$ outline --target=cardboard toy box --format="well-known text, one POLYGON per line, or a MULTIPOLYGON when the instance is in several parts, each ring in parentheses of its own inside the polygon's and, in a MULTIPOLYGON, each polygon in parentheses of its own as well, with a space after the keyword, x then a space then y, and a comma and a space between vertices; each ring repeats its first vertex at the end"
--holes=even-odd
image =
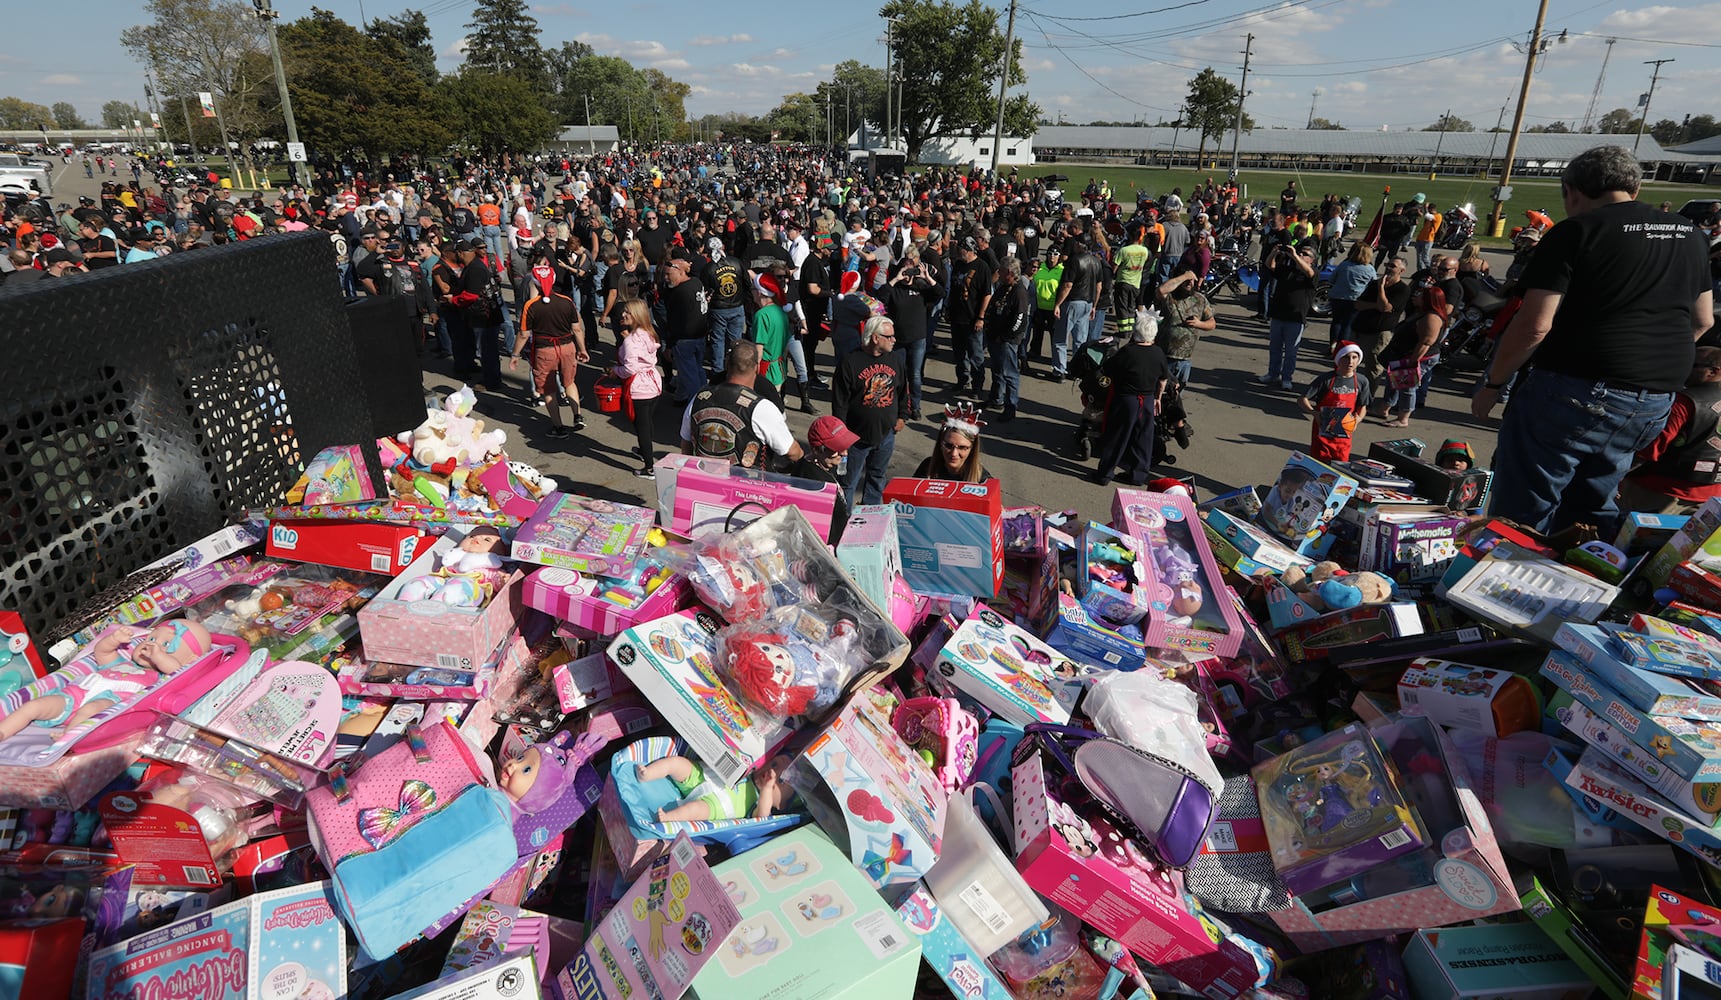
POLYGON ((900 551, 897 510, 894 504, 858 505, 852 510, 840 543, 835 549, 837 561, 867 597, 881 610, 889 609, 896 596, 898 582, 904 575, 900 551))
POLYGON ((457 527, 441 538, 359 611, 360 632, 367 658, 375 661, 476 672, 519 624, 525 610, 519 599, 524 574, 518 570, 510 571, 489 602, 481 608, 456 607, 436 600, 404 601, 398 596, 407 581, 436 571, 441 553, 457 546, 467 532, 457 527))
POLYGON ((829 1000, 886 1000, 911 996, 919 970, 921 945, 845 856, 818 829, 802 827, 715 866, 712 871, 741 912, 741 923, 720 946, 716 958, 694 978, 691 996, 709 1000, 784 1000, 795 997, 829 1000))
POLYGON ((1558 628, 1554 638, 1561 651, 1635 707, 1651 715, 1721 722, 1721 684, 1669 675, 1628 664, 1617 656, 1604 631, 1597 626, 1568 623, 1558 628))
POLYGON ((1652 752, 1639 747, 1619 728, 1576 701, 1566 692, 1558 691, 1550 701, 1548 711, 1576 736, 1622 767, 1675 807, 1713 826, 1721 809, 1721 783, 1688 781, 1660 765, 1652 752))
POLYGON ((875 707, 864 693, 851 700, 831 723, 811 741, 789 771, 789 778, 810 813, 840 849, 845 846, 852 862, 887 899, 899 895, 924 876, 937 860, 942 846, 946 793, 923 759, 902 741, 881 708, 875 707))
POLYGON ((379 522, 319 520, 278 520, 270 524, 264 553, 269 557, 365 572, 393 575, 405 569, 414 561, 429 535, 421 528, 379 522))
POLYGON ((1595 747, 1588 747, 1561 779, 1574 794, 1609 809, 1638 828, 1690 852, 1712 864, 1721 854, 1721 831, 1714 828, 1707 819, 1691 815, 1663 799, 1625 768, 1615 763, 1595 747))
POLYGON ((1075 582, 1078 598, 1091 615, 1114 626, 1133 625, 1139 627, 1149 610, 1149 594, 1141 542, 1105 525, 1091 523, 1082 531, 1077 548, 1077 570, 1075 582))
POLYGON ((1065 837, 1063 819, 1054 824, 1053 816, 1069 815, 1060 792, 1049 784, 1041 753, 1033 753, 1012 769, 1011 793, 1017 870, 1031 887, 1084 922, 1208 997, 1230 1000, 1248 991, 1259 979, 1255 958, 1227 937, 1216 942, 1199 918, 1191 914, 1185 903, 1179 875, 1168 869, 1142 866, 1143 852, 1126 848, 1115 830, 1100 835, 1097 828, 1083 831, 1083 837, 1101 841, 1101 849, 1078 852, 1065 837))
POLYGON ((1274 486, 1267 491, 1254 521, 1299 554, 1319 558, 1326 550, 1322 540, 1328 525, 1349 500, 1357 487, 1356 480, 1327 465, 1298 452, 1293 452, 1274 486))
POLYGON ((1128 628, 1129 634, 1109 627, 1092 616, 1072 595, 1058 593, 1052 608, 1051 626, 1046 632, 1045 643, 1064 657, 1079 662, 1126 670, 1138 669, 1146 660, 1146 647, 1138 628, 1128 628))
POLYGON ((1721 920, 1721 911, 1685 894, 1652 884, 1641 923, 1641 932, 1631 984, 1632 1000, 1660 1000, 1663 966, 1668 950, 1677 942, 1669 930, 1669 926, 1696 924, 1713 925, 1721 920))
POLYGON ((1079 669, 1070 659, 990 609, 982 608, 958 627, 937 657, 936 676, 1007 720, 1022 724, 1041 722, 1065 724, 1080 693, 1079 669))
POLYGON ((959 1000, 1012 1000, 1012 994, 987 962, 946 916, 933 895, 924 885, 920 885, 897 905, 896 913, 909 930, 919 938, 924 961, 944 982, 952 995, 959 1000))
POLYGON ((1642 565, 1636 576, 1650 588, 1658 588, 1665 585, 1676 566, 1684 562, 1721 527, 1721 497, 1712 497, 1691 514, 1684 525, 1642 565))
POLYGON ((623 574, 635 563, 646 546, 646 537, 656 519, 652 509, 555 492, 546 495, 530 519, 520 526, 513 540, 512 559, 598 575, 623 574))
POLYGON ((1143 631, 1146 645, 1177 650, 1190 654, 1228 658, 1237 655, 1243 641, 1243 625, 1199 521, 1196 507, 1186 496, 1119 490, 1114 503, 1114 522, 1128 525, 1131 535, 1142 543, 1141 562, 1144 569, 1150 612, 1143 631))
POLYGON ((0 806, 63 810, 79 810, 127 768, 137 758, 137 749, 145 735, 140 732, 117 744, 96 749, 69 753, 44 767, 10 765, 0 766, 0 806))
POLYGON ((597 636, 610 637, 638 624, 660 618, 690 606, 694 599, 691 587, 684 576, 673 572, 649 555, 628 568, 622 577, 601 576, 555 567, 540 567, 526 574, 520 596, 523 604, 597 636))
POLYGON ((1653 754, 1658 765, 1689 781, 1721 781, 1721 725, 1710 725, 1670 716, 1652 716, 1633 706, 1566 653, 1553 653, 1544 662, 1540 673, 1596 715, 1619 726, 1641 750, 1653 754))
POLYGON ((683 462, 675 471, 670 517, 665 521, 674 532, 691 537, 707 534, 721 534, 781 507, 793 506, 799 509, 822 540, 830 536, 839 489, 838 484, 760 471, 709 458, 683 462))
POLYGON ((1589 977, 1533 924, 1516 923, 1418 930, 1405 950, 1404 959, 1416 1000, 1492 1000, 1506 996, 1516 1000, 1586 1000, 1596 987, 1589 977))
POLYGON ((996 597, 1003 573, 1002 485, 995 479, 976 484, 899 477, 888 482, 883 491, 883 501, 898 503, 897 524, 901 559, 907 579, 917 592, 973 594, 982 597, 996 597))
POLYGON ((1614 546, 1629 555, 1642 551, 1657 549, 1666 544, 1690 519, 1688 515, 1663 514, 1639 512, 1625 513, 1619 532, 1614 540, 1614 546))
POLYGON ((1626 1000, 1629 990, 1626 980, 1597 946, 1592 932, 1584 926, 1580 916, 1534 874, 1526 873, 1517 883, 1525 914, 1599 987, 1609 1000, 1626 1000))
POLYGON ((1457 581, 1447 586, 1443 596, 1453 605, 1479 619, 1489 621, 1550 644, 1563 622, 1595 622, 1619 595, 1619 589, 1535 551, 1507 541, 1499 541, 1457 581))
POLYGON ((1293 565, 1306 566, 1313 561, 1310 557, 1289 548, 1258 525, 1220 509, 1210 509, 1201 512, 1202 519, 1211 534, 1216 535, 1230 548, 1238 553, 1238 561, 1227 564, 1241 577, 1252 577, 1262 568, 1276 575, 1293 565))
POLYGON ((1413 492, 1450 510, 1463 511, 1479 509, 1485 499, 1491 475, 1487 469, 1448 470, 1408 452, 1397 442, 1375 442, 1370 445, 1367 458, 1387 464, 1413 484, 1413 492))
POLYGON ((1379 572, 1405 587, 1432 588, 1440 579, 1460 548, 1459 534, 1470 522, 1467 518, 1425 513, 1397 513, 1388 508, 1375 507, 1368 512, 1361 527, 1359 556, 1355 567, 1359 570, 1379 572))
POLYGON ((1376 640, 1417 635, 1424 629, 1415 603, 1395 602, 1379 605, 1365 605, 1322 613, 1275 578, 1265 580, 1270 617, 1286 658, 1294 662, 1325 660, 1332 649, 1376 640))

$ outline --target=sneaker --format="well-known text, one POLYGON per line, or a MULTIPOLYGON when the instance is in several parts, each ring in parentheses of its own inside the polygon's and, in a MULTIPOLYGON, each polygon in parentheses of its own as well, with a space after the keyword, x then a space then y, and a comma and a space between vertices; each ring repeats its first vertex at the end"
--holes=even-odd
POLYGON ((636 478, 650 480, 655 478, 655 470, 651 467, 643 467, 632 473, 636 478))
POLYGON ((565 438, 569 436, 570 432, 566 426, 560 425, 552 425, 546 432, 549 437, 556 438, 565 438))
POLYGON ((1287 391, 1293 390, 1293 383, 1290 381, 1283 381, 1279 384, 1281 389, 1287 391))
POLYGON ((1067 375, 1062 372, 1053 372, 1050 377, 1051 382, 1060 384, 1066 381, 1067 375))
POLYGON ((1277 377, 1265 375, 1261 375, 1253 378, 1254 383, 1265 385, 1271 385, 1280 381, 1277 377))
POLYGON ((583 432, 586 428, 586 423, 583 416, 576 416, 572 425, 573 432, 583 432))
POLYGON ((1091 475, 1092 481, 1101 486, 1107 486, 1112 482, 1113 476, 1109 473, 1101 473, 1097 471, 1091 475))
POLYGON ((911 418, 915 420, 923 419, 923 415, 921 410, 918 406, 911 410, 911 418))

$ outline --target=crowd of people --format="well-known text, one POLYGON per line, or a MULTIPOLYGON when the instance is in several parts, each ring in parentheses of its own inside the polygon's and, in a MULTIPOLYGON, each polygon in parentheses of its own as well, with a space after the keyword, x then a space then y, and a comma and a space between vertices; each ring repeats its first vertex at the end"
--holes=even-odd
MULTIPOLYGON (((924 474, 968 480, 982 476, 980 427, 1016 418, 1024 376, 1080 382, 1082 407, 1069 415, 1080 458, 1096 455, 1095 481, 1143 483, 1192 432, 1183 406, 1202 336, 1218 323, 1204 286, 1220 243, 1259 250, 1259 313, 1268 350, 1261 385, 1294 392, 1314 421, 1309 448, 1320 458, 1346 459, 1358 420, 1409 427, 1472 278, 1492 279, 1474 244, 1455 257, 1434 250, 1443 215, 1419 193, 1359 234, 1347 199, 1331 194, 1314 201, 1290 183, 1274 203, 1249 204, 1235 183, 1214 180, 1121 206, 1103 179, 1066 194, 1057 176, 932 168, 903 176, 857 177, 835 151, 815 146, 696 144, 595 155, 324 165, 303 183, 245 197, 212 183, 150 188, 139 169, 73 205, 40 197, 8 206, 4 232, 9 269, 0 293, 38 281, 276 233, 317 229, 329 238, 335 279, 348 296, 399 296, 427 351, 483 392, 504 392, 500 361, 529 363, 531 401, 545 409, 551 438, 583 430, 583 391, 621 398, 637 430, 638 475, 653 475, 659 400, 678 411, 682 450, 841 481, 846 504, 877 502, 902 429, 930 414, 940 433, 924 474), (1329 293, 1332 371, 1299 388, 1295 372, 1320 283, 1329 293), (803 412, 829 412, 803 449, 784 418, 792 397, 803 412), (955 382, 932 403, 924 371, 929 356, 950 361, 955 382)), ((1635 201, 1637 165, 1603 149, 1575 159, 1565 179, 1567 223, 1529 212, 1535 259, 1515 262, 1509 288, 1520 300, 1477 396, 1478 417, 1490 393, 1538 392, 1503 436, 1499 494, 1513 508, 1607 511, 1620 477, 1549 465, 1582 435, 1531 417, 1557 370, 1576 380, 1558 396, 1587 413, 1632 404, 1633 428, 1593 443, 1594 461, 1623 473, 1673 410, 1646 397, 1716 380, 1689 373, 1688 351, 1650 350, 1651 334, 1671 324, 1702 335, 1715 264, 1704 260, 1721 220, 1689 222, 1635 201), (1630 201, 1634 226, 1681 235, 1654 243, 1687 256, 1657 263, 1655 287, 1602 296, 1631 273, 1620 256, 1584 261, 1606 241, 1592 230, 1630 201), (1597 340, 1630 346, 1619 364, 1596 365, 1615 349, 1573 348, 1597 340), (1617 323, 1636 333, 1611 339, 1594 332, 1617 323), (1586 315, 1559 304, 1572 288, 1586 315), (1535 352, 1535 375, 1517 372, 1535 352)))

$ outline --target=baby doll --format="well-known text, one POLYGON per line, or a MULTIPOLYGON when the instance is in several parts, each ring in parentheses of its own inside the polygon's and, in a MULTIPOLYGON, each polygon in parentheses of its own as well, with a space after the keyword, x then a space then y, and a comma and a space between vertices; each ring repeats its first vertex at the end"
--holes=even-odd
POLYGON ((532 744, 518 757, 502 762, 497 785, 509 798, 519 812, 530 815, 541 812, 556 804, 573 783, 578 770, 605 742, 603 737, 590 733, 581 736, 570 746, 566 744, 570 734, 562 733, 548 741, 532 744))
POLYGON ((0 741, 12 737, 31 724, 53 730, 72 729, 111 708, 150 690, 163 678, 186 668, 211 650, 211 634, 200 624, 176 619, 148 628, 121 626, 104 636, 67 666, 87 664, 95 671, 76 678, 52 692, 31 698, 0 721, 0 741))
MULTIPOLYGON (((826 636, 812 636, 779 620, 733 626, 719 635, 720 671, 732 681, 745 701, 777 716, 787 718, 820 712, 837 701, 856 664, 854 626, 844 619, 830 625, 826 636)), ((808 622, 809 616, 796 615, 797 621, 808 622)))
POLYGON ((785 807, 794 794, 781 779, 790 762, 787 756, 776 756, 750 778, 729 789, 706 782, 702 766, 692 758, 671 755, 644 765, 636 765, 638 782, 646 782, 664 778, 671 780, 683 798, 680 804, 670 808, 659 808, 656 817, 657 823, 742 819, 764 819, 785 807))
POLYGON ((442 554, 440 567, 433 572, 408 580, 398 593, 403 601, 436 600, 457 607, 480 608, 492 597, 503 580, 501 550, 504 543, 501 535, 495 528, 482 526, 471 529, 458 545, 442 554))
POLYGON ((1204 603, 1204 596, 1199 580, 1200 568, 1194 556, 1166 531, 1162 542, 1152 546, 1152 556, 1160 582, 1171 590, 1172 596, 1167 605, 1178 625, 1188 625, 1204 603))

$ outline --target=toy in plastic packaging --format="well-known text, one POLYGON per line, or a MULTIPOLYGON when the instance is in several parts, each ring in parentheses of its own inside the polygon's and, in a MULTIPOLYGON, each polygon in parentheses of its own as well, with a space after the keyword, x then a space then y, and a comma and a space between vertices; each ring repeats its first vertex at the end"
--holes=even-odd
POLYGON ((1074 996, 1097 996, 1107 980, 1106 971, 1082 946, 1079 935, 1080 922, 1059 909, 1040 926, 1000 949, 991 956, 991 961, 1007 981, 1014 996, 1026 1000, 1049 1000, 1074 996))
POLYGON ((683 569, 699 598, 730 622, 746 622, 778 608, 816 601, 819 589, 813 575, 817 564, 804 553, 795 551, 797 539, 793 536, 783 539, 755 535, 749 538, 738 533, 704 537, 688 546, 666 549, 666 558, 683 569))
POLYGON ((1207 751, 1207 735, 1198 717, 1198 707, 1195 692, 1154 670, 1102 672, 1092 683, 1083 708, 1097 731, 1135 749, 1171 760, 1196 775, 1216 796, 1225 783, 1207 751))
POLYGON ((726 627, 716 635, 718 669, 730 686, 748 704, 780 719, 798 720, 821 713, 836 704, 849 680, 867 667, 867 658, 858 638, 859 621, 832 604, 817 607, 781 607, 765 617, 726 627))
POLYGON ((979 725, 974 716, 960 707, 955 699, 927 696, 908 699, 895 709, 891 717, 892 726, 905 743, 925 759, 948 794, 953 793, 966 783, 975 766, 979 725))

